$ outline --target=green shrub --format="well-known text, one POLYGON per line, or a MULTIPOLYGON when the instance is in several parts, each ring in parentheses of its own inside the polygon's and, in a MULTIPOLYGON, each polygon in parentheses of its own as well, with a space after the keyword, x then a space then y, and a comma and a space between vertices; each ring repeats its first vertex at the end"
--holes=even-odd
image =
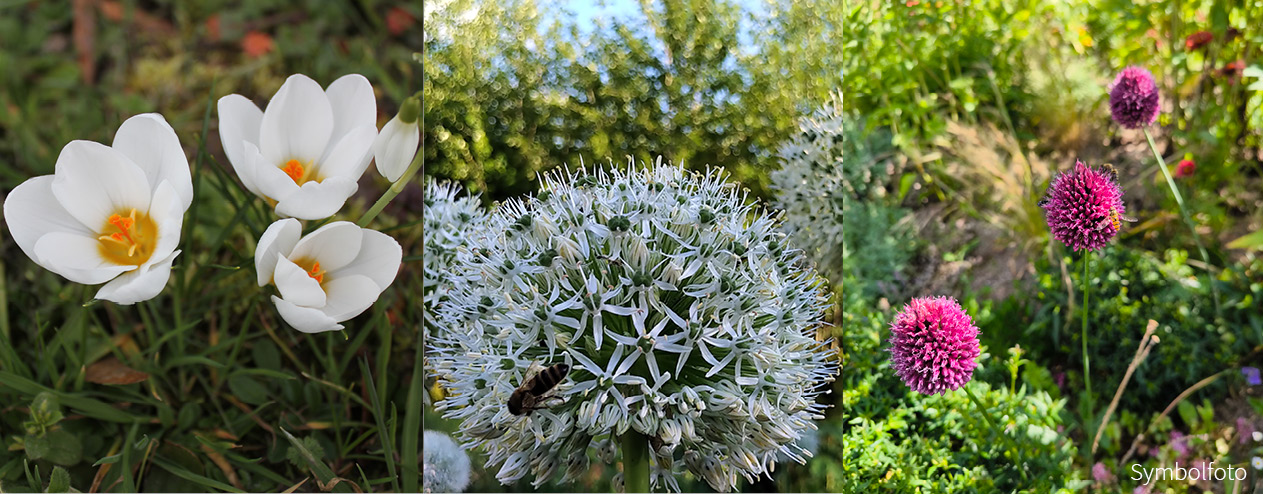
MULTIPOLYGON (((1031 391, 1026 380, 1015 390, 1017 371, 1003 372, 1008 365, 985 354, 970 386, 1003 427, 1023 431, 1008 437, 1013 438, 1028 469, 1024 480, 1009 439, 997 439, 981 414, 962 391, 927 397, 911 391, 890 370, 884 341, 889 313, 898 309, 875 311, 863 299, 858 280, 848 277, 844 283, 844 353, 842 414, 847 422, 843 432, 843 484, 847 492, 927 492, 1010 491, 1020 486, 1040 493, 1082 486, 1073 466, 1075 447, 1061 434, 1066 399, 1055 399, 1044 390, 1031 391), (994 375, 1010 386, 994 386, 985 379, 994 375)), ((978 319, 990 318, 989 311, 966 299, 963 304, 978 319)), ((1044 376, 1048 372, 1028 369, 1024 376, 1044 376)))
MULTIPOLYGON (((1111 397, 1130 363, 1150 318, 1161 324, 1156 334, 1160 339, 1144 363, 1136 369, 1119 406, 1141 413, 1155 412, 1191 385, 1234 364, 1263 339, 1263 317, 1255 307, 1263 287, 1247 280, 1258 277, 1259 266, 1229 268, 1220 283, 1224 318, 1218 321, 1207 275, 1186 265, 1187 252, 1169 249, 1162 258, 1145 251, 1111 245, 1093 256, 1088 317, 1088 351, 1099 404, 1111 397)), ((1070 372, 1069 386, 1081 387, 1082 375, 1073 371, 1082 367, 1081 312, 1067 314, 1067 289, 1057 269, 1044 262, 1036 270, 1041 273, 1029 305, 1013 308, 1034 317, 1020 338, 1031 343, 1032 357, 1051 366, 1062 362, 1070 372)), ((1077 303, 1082 303, 1081 264, 1077 260, 1067 266, 1077 303)), ((1222 397, 1226 388, 1219 383, 1201 391, 1201 396, 1222 397)))

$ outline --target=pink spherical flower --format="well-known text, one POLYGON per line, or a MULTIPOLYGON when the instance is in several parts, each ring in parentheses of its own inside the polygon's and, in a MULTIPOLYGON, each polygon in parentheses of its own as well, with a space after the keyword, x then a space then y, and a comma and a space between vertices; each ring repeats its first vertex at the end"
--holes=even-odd
POLYGON ((954 299, 946 297, 913 298, 895 318, 891 324, 891 363, 897 374, 912 390, 927 395, 942 394, 959 388, 971 380, 980 352, 978 338, 979 330, 973 323, 971 318, 954 299))
POLYGON ((1145 69, 1135 66, 1131 66, 1124 69, 1116 78, 1110 89, 1110 109, 1114 121, 1125 128, 1134 129, 1149 125, 1155 121, 1159 111, 1159 94, 1153 75, 1145 69))
POLYGON ((1098 250, 1107 244, 1119 231, 1125 210, 1122 200, 1122 191, 1117 182, 1116 172, 1107 165, 1096 170, 1077 160, 1074 170, 1068 173, 1061 173, 1054 177, 1045 197, 1040 203, 1045 212, 1047 222, 1054 238, 1076 251, 1081 249, 1098 250))

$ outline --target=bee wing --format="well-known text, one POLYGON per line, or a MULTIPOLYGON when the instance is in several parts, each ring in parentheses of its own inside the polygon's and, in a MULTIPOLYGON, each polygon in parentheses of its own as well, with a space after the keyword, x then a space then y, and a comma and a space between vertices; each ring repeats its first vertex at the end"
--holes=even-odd
POLYGON ((1098 230, 1107 228, 1112 228, 1111 216, 1107 216, 1101 220, 1096 224, 1095 228, 1098 230))
POLYGON ((1120 214, 1121 215, 1118 215, 1120 220, 1122 221, 1131 222, 1137 222, 1138 220, 1134 217, 1129 216, 1120 214))
POLYGON ((532 379, 542 371, 543 367, 533 360, 530 365, 524 373, 522 378, 519 384, 519 386, 523 385, 532 379))

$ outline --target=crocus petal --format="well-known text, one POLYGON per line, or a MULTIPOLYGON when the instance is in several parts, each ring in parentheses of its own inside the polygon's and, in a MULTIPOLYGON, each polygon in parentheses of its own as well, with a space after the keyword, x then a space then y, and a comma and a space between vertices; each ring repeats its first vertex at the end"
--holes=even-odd
POLYGON ((297 306, 278 297, 272 295, 272 299, 283 319, 293 327, 301 332, 312 333, 340 330, 344 327, 318 309, 297 306))
POLYGON ((96 142, 77 140, 68 144, 63 148, 55 166, 55 176, 51 189, 64 208, 81 223, 91 229, 103 228, 112 214, 124 213, 130 208, 147 211, 150 203, 151 193, 148 179, 140 168, 115 149, 96 142))
POLYGON ((420 139, 420 131, 418 123, 405 124, 396 116, 385 125, 373 145, 373 151, 378 172, 391 182, 397 181, 404 173, 416 155, 420 139))
POLYGON ((173 261, 179 255, 180 251, 175 251, 165 258, 158 261, 146 269, 139 269, 124 273, 103 286, 97 293, 95 298, 114 302, 123 305, 129 305, 154 298, 163 290, 170 276, 173 261))
POLYGON ((376 99, 370 82, 363 76, 359 74, 348 74, 336 80, 330 84, 325 92, 331 106, 334 124, 330 138, 330 142, 337 142, 353 130, 362 127, 372 127, 376 131, 376 99))
POLYGON ((219 121, 219 133, 222 146, 234 169, 246 188, 256 195, 260 193, 254 179, 253 167, 256 166, 255 157, 246 153, 247 145, 253 148, 259 162, 263 160, 257 149, 263 112, 250 100, 238 94, 231 94, 220 99, 218 103, 219 121))
POLYGON ((335 144, 321 161, 319 165, 320 173, 325 177, 343 177, 357 182, 366 169, 372 154, 372 146, 377 135, 376 128, 370 125, 351 129, 335 144))
POLYGON ((275 273, 275 283, 283 298, 296 305, 308 307, 323 307, 326 303, 326 293, 317 280, 313 278, 301 267, 284 257, 279 257, 275 273))
POLYGON ((134 116, 125 121, 118 129, 112 147, 128 158, 141 169, 148 179, 151 190, 156 190, 158 185, 165 181, 170 183, 185 211, 191 205, 193 197, 193 189, 188 161, 175 132, 160 114, 151 113, 134 116))
MULTIPOLYGON (((253 179, 259 195, 278 202, 300 190, 300 186, 280 168, 267 163, 260 155, 256 155, 256 164, 246 173, 252 173, 253 179)), ((251 156, 253 145, 245 144, 247 157, 251 156)))
POLYGON ((328 316, 336 321, 345 321, 357 316, 372 306, 381 293, 381 289, 369 277, 358 275, 352 275, 330 280, 325 283, 324 288, 328 296, 326 305, 320 309, 328 316))
POLYGON ((351 222, 339 221, 327 224, 307 235, 300 240, 288 257, 292 259, 310 259, 320 262, 321 268, 327 272, 337 270, 345 266, 355 259, 361 249, 363 235, 360 227, 351 222))
POLYGON ((342 208, 348 198, 358 190, 358 184, 351 180, 340 177, 327 178, 320 182, 308 182, 296 191, 280 199, 275 210, 280 215, 307 220, 317 220, 326 218, 335 214, 342 208))
POLYGON ((185 209, 175 188, 168 182, 164 181, 157 188, 154 194, 149 211, 150 217, 155 223, 158 229, 157 241, 150 259, 144 264, 151 266, 163 260, 174 252, 181 235, 183 216, 185 209))
POLYGON ((357 256, 348 264, 337 270, 329 270, 328 276, 332 279, 348 275, 361 275, 370 277, 381 292, 390 286, 399 271, 402 259, 402 248, 396 240, 388 235, 374 230, 362 229, 362 242, 357 256))
POLYGON ((260 129, 260 150, 266 161, 279 166, 288 160, 295 159, 305 162, 313 162, 322 157, 333 129, 333 113, 329 101, 322 88, 313 80, 304 75, 297 74, 290 76, 270 101, 262 117, 260 129))
POLYGON ((301 225, 299 221, 294 219, 282 219, 273 223, 268 227, 260 238, 255 251, 255 258, 258 286, 264 286, 272 282, 279 255, 287 256, 298 242, 301 235, 301 225))
POLYGON ((48 233, 55 232, 73 233, 83 236, 90 236, 95 234, 67 212, 56 199, 51 188, 54 179, 52 175, 30 178, 10 191, 4 202, 4 213, 5 221, 14 240, 25 254, 34 261, 38 262, 34 247, 39 238, 48 233))
POLYGON ((135 269, 136 266, 117 265, 106 260, 100 255, 100 242, 95 238, 74 233, 54 232, 42 236, 36 243, 33 249, 36 255, 35 262, 73 282, 84 284, 98 284, 112 279, 123 272, 135 269))

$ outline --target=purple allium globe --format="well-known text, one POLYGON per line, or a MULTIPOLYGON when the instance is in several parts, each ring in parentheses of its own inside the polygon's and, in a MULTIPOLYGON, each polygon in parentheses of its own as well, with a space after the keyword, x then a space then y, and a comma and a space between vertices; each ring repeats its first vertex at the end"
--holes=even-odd
POLYGON ((1045 197, 1040 204, 1045 211, 1047 222, 1054 238, 1075 251, 1082 249, 1093 251, 1104 247, 1118 232, 1121 227, 1120 220, 1126 212, 1121 198, 1123 193, 1117 182, 1116 172, 1107 165, 1096 170, 1077 160, 1074 170, 1068 173, 1061 173, 1054 177, 1045 197))
POLYGON ((1110 94, 1110 108, 1113 120, 1124 128, 1135 129, 1150 125, 1155 121, 1159 111, 1159 95, 1157 86, 1153 76, 1148 70, 1135 66, 1131 66, 1124 69, 1116 78, 1111 87, 1110 94))
POLYGON ((978 337, 979 331, 970 317, 955 299, 946 297, 927 297, 912 299, 891 323, 891 362, 897 374, 912 390, 926 395, 941 394, 958 389, 971 380, 980 352, 978 337))

